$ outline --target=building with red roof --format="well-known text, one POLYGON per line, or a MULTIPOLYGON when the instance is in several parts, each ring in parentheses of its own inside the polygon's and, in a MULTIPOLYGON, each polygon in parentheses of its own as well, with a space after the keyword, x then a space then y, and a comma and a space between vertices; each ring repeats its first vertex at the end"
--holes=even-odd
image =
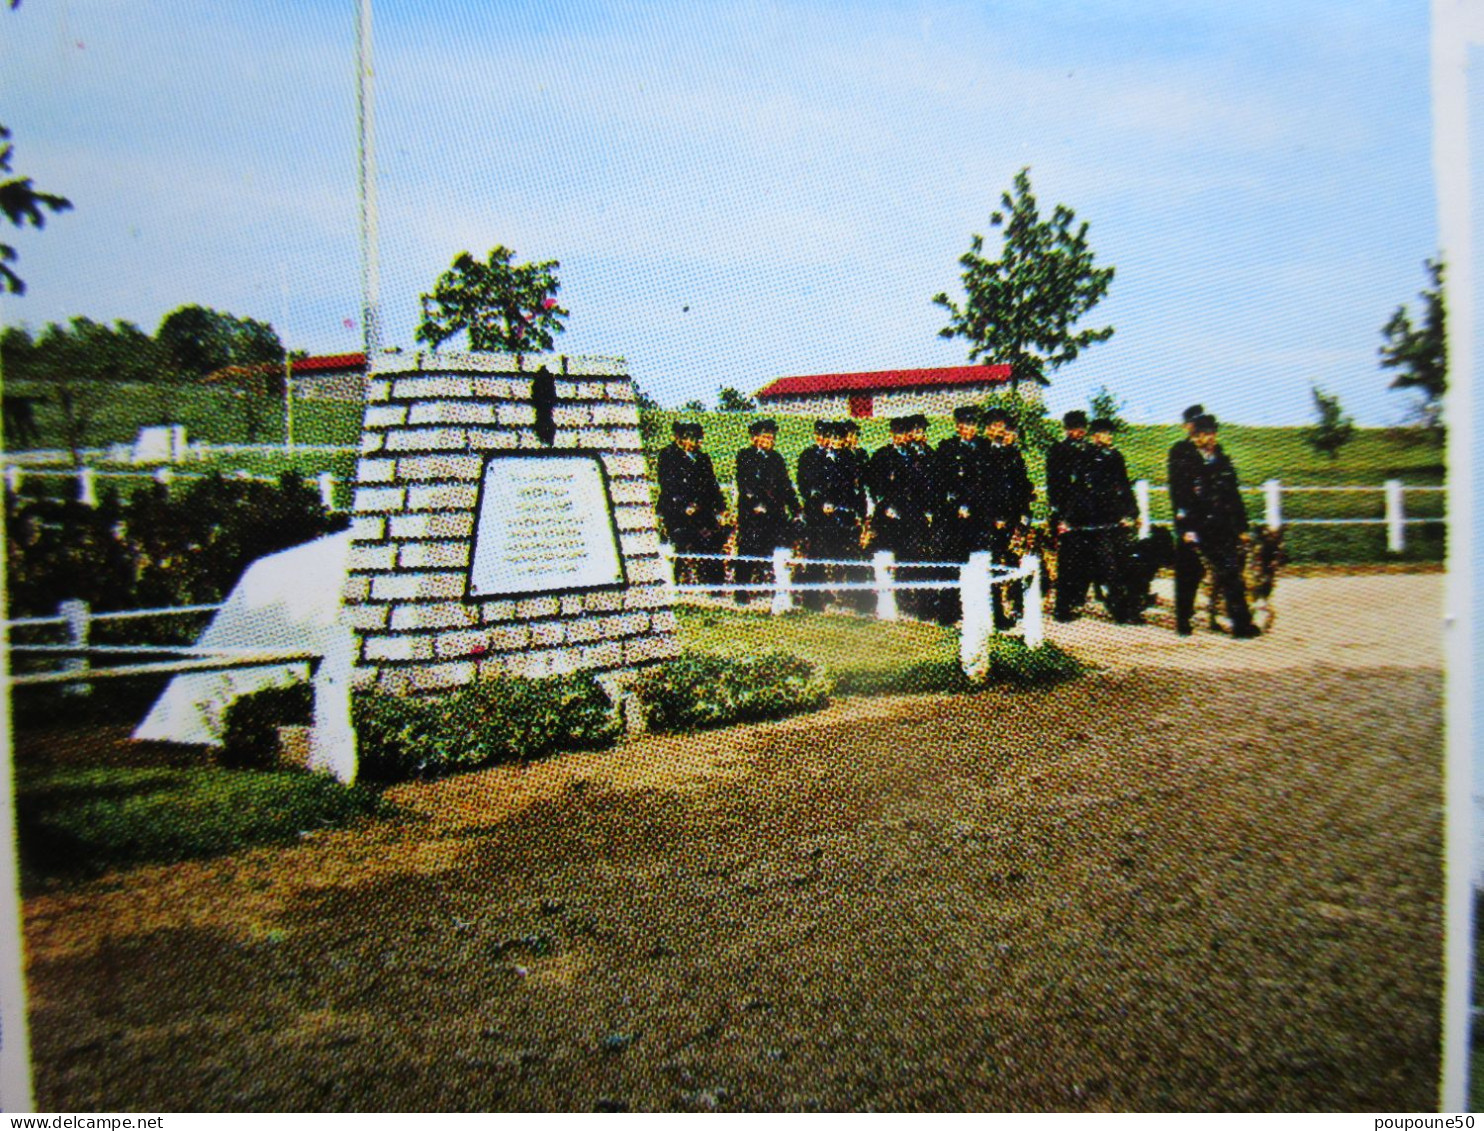
POLYGON ((974 365, 966 366, 780 377, 756 393, 760 405, 776 412, 827 418, 852 418, 893 417, 915 413, 946 415, 959 405, 977 402, 1006 387, 1011 379, 1010 365, 974 365))
POLYGON ((363 352, 352 353, 307 357, 291 361, 294 397, 306 399, 320 399, 364 402, 366 383, 366 358, 363 352))

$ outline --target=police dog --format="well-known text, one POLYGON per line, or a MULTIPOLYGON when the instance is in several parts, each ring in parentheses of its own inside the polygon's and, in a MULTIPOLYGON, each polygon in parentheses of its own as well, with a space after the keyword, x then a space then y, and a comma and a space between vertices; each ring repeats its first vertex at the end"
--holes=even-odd
MULTIPOLYGON (((1287 560, 1283 527, 1253 526, 1249 543, 1245 549, 1242 574, 1245 593, 1254 624, 1265 633, 1270 631, 1277 617, 1272 598, 1277 575, 1287 560)), ((1201 599, 1206 608, 1210 627, 1214 630, 1229 628, 1229 616, 1224 616, 1220 596, 1216 588, 1214 571, 1209 566, 1202 586, 1201 599)))

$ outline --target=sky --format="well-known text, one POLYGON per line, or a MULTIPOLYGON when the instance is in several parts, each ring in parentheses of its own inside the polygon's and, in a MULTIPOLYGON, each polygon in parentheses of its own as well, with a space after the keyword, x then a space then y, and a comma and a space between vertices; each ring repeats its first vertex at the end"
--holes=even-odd
MULTIPOLYGON (((1116 332, 1053 375, 1047 401, 1059 412, 1106 385, 1135 422, 1172 421, 1193 400, 1235 423, 1309 423, 1316 384, 1365 425, 1401 422, 1412 402, 1376 364, 1381 327, 1398 304, 1415 306, 1438 242, 1431 132, 1427 2, 1258 2, 1216 6, 1150 2, 862 2, 519 3, 377 0, 374 33, 383 342, 411 348, 421 295, 461 250, 481 256, 502 243, 524 260, 559 260, 562 304, 572 311, 559 351, 625 357, 641 387, 671 406, 795 374, 966 364, 968 343, 938 336, 947 319, 932 295, 962 296, 958 260, 976 231, 998 246, 988 218, 1022 166, 1045 212, 1064 202, 1086 223, 1098 263, 1117 269, 1108 296, 1081 324, 1116 332)), ((154 329, 169 310, 192 302, 272 322, 291 347, 321 354, 359 349, 360 271, 356 177, 355 0, 72 1, 30 0, 0 16, 6 59, 0 118, 14 132, 16 171, 71 199, 76 209, 12 237, 29 293, 0 301, 4 322, 33 327, 79 314, 154 329)))

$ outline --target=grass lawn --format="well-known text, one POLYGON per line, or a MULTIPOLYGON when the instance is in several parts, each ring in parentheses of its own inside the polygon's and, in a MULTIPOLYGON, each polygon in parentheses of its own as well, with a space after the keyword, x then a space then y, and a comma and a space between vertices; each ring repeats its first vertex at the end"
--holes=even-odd
POLYGON ((775 617, 768 614, 686 606, 676 607, 683 645, 691 650, 733 657, 751 656, 770 649, 798 655, 836 675, 848 671, 887 672, 930 661, 958 662, 959 644, 957 631, 915 621, 879 622, 870 619, 800 612, 775 617))
POLYGON ((24 885, 30 889, 48 880, 84 878, 118 867, 172 862, 224 853, 258 845, 293 843, 310 834, 393 811, 373 790, 344 786, 322 775, 297 772, 226 771, 212 766, 189 768, 115 767, 67 768, 20 771, 17 783, 18 832, 24 885))
MULTIPOLYGON (((1389 478, 1411 486, 1440 486, 1445 480, 1442 448, 1403 429, 1360 429, 1335 461, 1315 453, 1303 442, 1301 427, 1225 426, 1220 436, 1245 485, 1254 487, 1273 477, 1287 485, 1378 487, 1389 478)), ((186 387, 108 386, 86 441, 92 447, 132 441, 141 425, 177 421, 186 425, 189 438, 215 444, 247 442, 241 399, 223 390, 186 387)), ((1300 525, 1289 529, 1289 552, 1294 561, 1338 563, 1390 560, 1381 525, 1321 527, 1300 525)), ((747 425, 758 414, 686 414, 660 411, 644 414, 642 432, 650 456, 670 441, 670 423, 679 418, 699 420, 706 428, 705 444, 724 488, 731 487, 736 452, 748 444, 747 425)), ((271 476, 293 467, 310 478, 327 469, 338 479, 337 505, 349 506, 355 453, 297 452, 216 455, 181 471, 237 470, 271 476)), ((362 412, 359 404, 303 400, 295 404, 295 438, 299 443, 354 445, 358 440, 362 412)), ((1379 491, 1290 493, 1283 497, 1284 518, 1381 518, 1384 502, 1379 491)), ((1167 450, 1183 433, 1177 426, 1132 425, 1118 437, 1132 477, 1163 485, 1167 450)), ((1444 555, 1443 525, 1409 526, 1403 561, 1438 561, 1444 555)), ((812 419, 780 414, 778 448, 792 466, 812 438, 812 419)), ((1437 517, 1444 514, 1444 493, 1411 491, 1404 500, 1408 517, 1437 517)), ((61 420, 49 401, 36 409, 42 447, 62 447, 61 420)), ((283 408, 277 401, 264 407, 259 442, 280 442, 283 436, 283 408)), ((69 479, 33 476, 26 484, 27 493, 72 494, 76 488, 69 479)), ((885 420, 862 421, 862 445, 871 451, 889 442, 885 420)), ((1168 494, 1154 491, 1150 500, 1154 522, 1169 521, 1168 494)), ((931 421, 930 437, 936 442, 952 434, 951 419, 939 416, 931 421)), ((1044 471, 1039 455, 1027 454, 1033 481, 1044 483, 1044 471)), ((148 481, 143 477, 104 481, 127 492, 148 481)), ((1262 496, 1254 490, 1246 496, 1254 518, 1262 514, 1262 496)), ((40 394, 43 386, 17 386, 15 392, 40 394)), ((1037 517, 1044 517, 1042 500, 1038 500, 1037 517)))

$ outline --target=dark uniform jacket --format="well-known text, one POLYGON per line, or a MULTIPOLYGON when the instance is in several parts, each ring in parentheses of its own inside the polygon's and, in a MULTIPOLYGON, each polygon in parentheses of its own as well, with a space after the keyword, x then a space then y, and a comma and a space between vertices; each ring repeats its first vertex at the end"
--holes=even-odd
POLYGON ((982 526, 987 517, 985 493, 985 464, 986 442, 979 438, 966 440, 956 435, 939 443, 935 455, 937 484, 939 489, 941 515, 950 521, 958 521, 960 507, 967 507, 970 513, 963 521, 982 526))
POLYGON ((987 517, 991 523, 1003 522, 1017 526, 1029 513, 1034 491, 1023 456, 1018 448, 1009 444, 988 444, 985 451, 984 470, 987 517))
POLYGON ((799 502, 789 478, 785 458, 775 450, 766 451, 750 446, 738 452, 736 459, 736 484, 738 495, 738 522, 741 529, 753 524, 783 524, 799 512, 799 502))
POLYGON ((1084 458, 1091 445, 1084 440, 1062 439, 1048 450, 1045 462, 1048 506, 1057 518, 1072 525, 1079 525, 1078 521, 1068 517, 1068 513, 1078 513, 1085 509, 1080 498, 1085 490, 1083 471, 1084 458))
POLYGON ((1090 445, 1083 457, 1083 478, 1086 509, 1077 525, 1098 526, 1111 526, 1125 519, 1136 519, 1140 512, 1132 489, 1123 455, 1115 449, 1090 445))
POLYGON ((657 474, 659 490, 657 510, 668 534, 673 538, 677 530, 713 528, 718 525, 718 516, 726 510, 726 502, 718 486, 711 458, 704 452, 687 453, 677 445, 670 445, 660 452, 657 461, 657 474), (694 513, 686 513, 694 505, 694 513))
POLYGON ((1204 459, 1192 439, 1186 438, 1179 441, 1170 448, 1167 459, 1167 483, 1173 484, 1177 479, 1187 478, 1194 474, 1204 459))
POLYGON ((1247 530, 1249 519, 1234 467, 1219 445, 1208 459, 1196 449, 1197 461, 1182 460, 1177 463, 1172 450, 1169 468, 1171 476, 1169 486, 1177 536, 1192 531, 1206 544, 1234 541, 1247 530))
POLYGON ((800 455, 798 483, 804 515, 808 525, 857 525, 864 516, 864 501, 854 458, 842 450, 824 450, 816 448, 807 450, 800 455), (832 512, 824 511, 827 504, 834 508, 832 512))
POLYGON ((920 546, 926 540, 937 497, 933 461, 912 445, 896 446, 881 447, 872 457, 869 467, 870 490, 875 503, 872 519, 873 529, 885 548, 900 553, 904 548, 920 546))

